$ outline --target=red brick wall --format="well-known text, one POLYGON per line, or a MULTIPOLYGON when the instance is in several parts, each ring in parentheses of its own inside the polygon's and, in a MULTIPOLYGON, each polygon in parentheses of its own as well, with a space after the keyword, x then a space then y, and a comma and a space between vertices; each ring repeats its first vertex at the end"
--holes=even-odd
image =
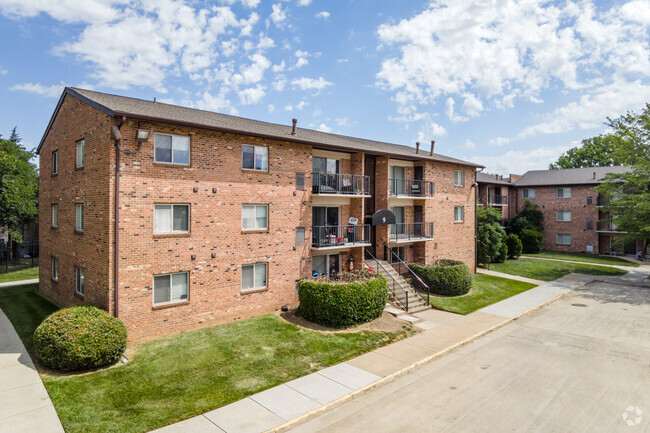
POLYGON ((539 206, 544 215, 544 238, 543 249, 555 251, 580 252, 585 252, 587 243, 594 246, 594 254, 599 251, 599 238, 596 230, 598 219, 598 209, 595 204, 597 195, 592 186, 584 185, 571 185, 571 198, 557 198, 557 186, 531 187, 517 187, 517 202, 518 212, 523 209, 524 202, 522 189, 535 189, 535 197, 531 201, 539 206), (557 234, 571 234, 571 245, 557 245, 557 234), (557 221, 557 211, 571 211, 571 222, 557 221), (587 230, 587 220, 593 221, 593 229, 587 230), (587 196, 593 197, 593 204, 587 205, 587 196))

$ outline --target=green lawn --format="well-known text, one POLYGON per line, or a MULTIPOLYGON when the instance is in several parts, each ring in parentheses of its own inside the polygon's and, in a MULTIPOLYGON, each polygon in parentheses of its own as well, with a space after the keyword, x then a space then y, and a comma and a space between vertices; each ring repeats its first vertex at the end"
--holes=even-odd
MULTIPOLYGON (((66 432, 144 432, 197 415, 358 355, 406 336, 407 331, 395 333, 365 331, 356 333, 323 333, 305 329, 285 322, 274 315, 265 315, 256 318, 181 334, 176 336, 142 344, 136 347, 132 360, 126 365, 83 375, 67 376, 41 375, 66 432)), ((32 349, 31 334, 40 320, 56 308, 35 293, 36 285, 0 289, 0 306, 13 322, 27 347, 32 349)))
POLYGON ((520 259, 518 260, 508 260, 504 263, 496 263, 490 264, 490 270, 545 281, 551 281, 573 272, 592 275, 600 275, 613 276, 624 275, 628 271, 610 267, 593 265, 585 263, 573 263, 528 259, 520 259))
POLYGON ((614 265, 634 267, 639 267, 640 265, 618 257, 597 255, 582 253, 570 253, 550 251, 543 251, 538 254, 524 254, 531 257, 547 258, 563 260, 569 260, 590 263, 608 265, 614 265))
POLYGON ((480 274, 476 274, 472 276, 472 291, 464 296, 450 297, 431 296, 430 302, 433 307, 442 310, 465 315, 478 309, 494 303, 530 289, 537 286, 533 284, 480 274))
POLYGON ((30 279, 38 278, 39 274, 39 269, 37 265, 36 267, 30 268, 14 271, 7 273, 0 274, 0 283, 30 279))

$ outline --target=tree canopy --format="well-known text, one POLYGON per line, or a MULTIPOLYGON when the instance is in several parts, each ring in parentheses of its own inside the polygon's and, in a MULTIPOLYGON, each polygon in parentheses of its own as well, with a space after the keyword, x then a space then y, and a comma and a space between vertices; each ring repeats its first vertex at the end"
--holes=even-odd
POLYGON ((549 169, 563 169, 602 166, 610 166, 615 165, 613 156, 614 148, 614 144, 609 137, 599 136, 582 140, 582 146, 571 148, 560 156, 556 162, 550 164, 549 169))
POLYGON ((484 264, 488 264, 494 261, 499 255, 502 248, 502 243, 505 243, 506 234, 500 224, 501 218, 501 213, 496 209, 492 207, 485 208, 482 206, 477 206, 477 248, 478 262, 484 264))
POLYGON ((540 211, 538 206, 528 199, 525 199, 522 210, 511 219, 507 221, 507 227, 508 233, 512 233, 519 236, 524 230, 531 229, 539 232, 543 231, 543 223, 544 217, 542 211, 540 211))

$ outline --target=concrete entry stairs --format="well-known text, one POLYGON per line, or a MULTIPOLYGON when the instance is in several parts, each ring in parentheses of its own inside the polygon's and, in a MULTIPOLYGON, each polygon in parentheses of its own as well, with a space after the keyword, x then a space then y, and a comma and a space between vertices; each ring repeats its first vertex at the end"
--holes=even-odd
MULTIPOLYGON (((366 258, 366 267, 372 267, 374 271, 385 277, 388 281, 390 286, 392 280, 399 284, 404 290, 398 289, 390 293, 390 297, 394 302, 398 306, 405 312, 411 313, 415 313, 432 308, 426 302, 406 280, 395 269, 391 264, 384 260, 366 258), (408 304, 408 310, 405 309, 408 304), (408 303, 406 302, 408 296, 408 303)), ((395 310, 390 310, 391 313, 395 310)))

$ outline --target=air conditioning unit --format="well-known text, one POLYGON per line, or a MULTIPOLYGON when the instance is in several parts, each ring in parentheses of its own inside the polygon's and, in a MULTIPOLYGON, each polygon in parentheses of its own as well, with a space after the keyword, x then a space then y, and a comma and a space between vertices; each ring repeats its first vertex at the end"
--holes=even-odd
POLYGON ((587 245, 586 248, 586 252, 589 253, 593 253, 594 250, 593 245, 587 245))

